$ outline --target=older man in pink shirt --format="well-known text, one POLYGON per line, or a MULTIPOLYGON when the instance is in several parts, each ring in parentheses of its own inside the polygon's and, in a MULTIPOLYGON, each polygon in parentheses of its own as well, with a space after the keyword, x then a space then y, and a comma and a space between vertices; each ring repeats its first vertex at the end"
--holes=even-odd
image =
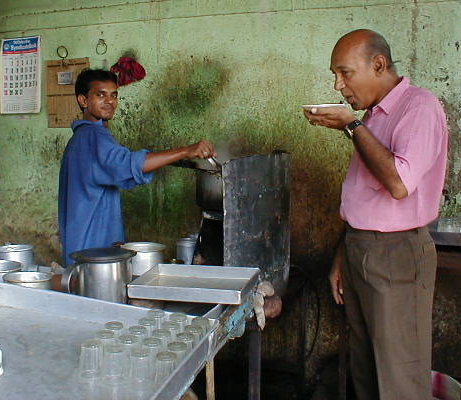
POLYGON ((343 130, 352 141, 355 149, 342 190, 340 214, 346 225, 345 234, 338 247, 330 274, 333 295, 337 304, 344 304, 350 327, 351 371, 358 400, 431 400, 431 322, 436 263, 435 247, 426 226, 437 217, 445 175, 448 135, 444 111, 437 98, 428 91, 411 85, 409 80, 398 76, 394 67, 389 46, 383 37, 375 32, 363 29, 348 33, 337 42, 331 57, 331 69, 335 76, 335 89, 339 90, 354 110, 367 110, 362 121, 357 120, 354 114, 344 107, 305 110, 305 114, 311 124, 343 130))

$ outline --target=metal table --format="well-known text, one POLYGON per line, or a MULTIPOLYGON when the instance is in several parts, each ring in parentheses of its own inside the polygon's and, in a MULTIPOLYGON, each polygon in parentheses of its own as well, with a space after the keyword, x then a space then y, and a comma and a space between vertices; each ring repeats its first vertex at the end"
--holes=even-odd
MULTIPOLYGON (((147 308, 109 302, 52 291, 25 288, 0 282, 0 347, 3 352, 4 373, 0 378, 0 397, 11 400, 35 399, 33 400, 102 399, 119 398, 115 393, 113 397, 108 397, 107 392, 101 392, 101 388, 79 384, 76 378, 80 345, 85 339, 92 338, 97 330, 101 329, 104 323, 110 320, 119 320, 129 324, 136 324, 138 319, 146 315, 147 308)), ((169 400, 179 399, 187 389, 208 360, 214 356, 230 337, 240 336, 244 332, 245 321, 252 312, 252 295, 239 306, 212 305, 204 315, 215 320, 213 328, 181 363, 156 393, 132 393, 130 399, 169 400)))

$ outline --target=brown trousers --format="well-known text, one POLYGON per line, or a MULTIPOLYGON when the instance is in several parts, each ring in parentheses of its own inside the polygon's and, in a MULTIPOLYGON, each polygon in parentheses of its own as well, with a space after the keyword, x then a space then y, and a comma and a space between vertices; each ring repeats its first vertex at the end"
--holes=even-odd
POLYGON ((351 372, 358 400, 432 400, 431 387, 432 307, 437 259, 434 244, 426 228, 420 228, 409 231, 386 233, 356 230, 347 226, 345 239, 346 253, 346 266, 343 275, 344 298, 347 317, 350 327, 351 372))

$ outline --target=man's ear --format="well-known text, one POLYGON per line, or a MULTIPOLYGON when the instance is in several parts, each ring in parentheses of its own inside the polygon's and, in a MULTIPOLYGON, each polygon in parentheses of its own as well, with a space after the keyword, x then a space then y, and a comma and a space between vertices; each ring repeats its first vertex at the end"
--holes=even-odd
POLYGON ((373 57, 373 67, 375 71, 377 74, 381 74, 385 72, 387 70, 388 66, 387 59, 383 55, 379 54, 373 57))
POLYGON ((77 97, 78 104, 79 104, 81 108, 87 108, 87 97, 85 95, 81 94, 80 93, 77 97))

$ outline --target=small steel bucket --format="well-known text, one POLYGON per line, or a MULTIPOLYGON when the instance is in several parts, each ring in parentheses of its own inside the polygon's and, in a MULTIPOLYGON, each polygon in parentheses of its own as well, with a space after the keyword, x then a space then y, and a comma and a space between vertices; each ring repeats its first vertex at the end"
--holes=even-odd
POLYGON ((4 282, 5 282, 31 288, 45 289, 50 290, 52 287, 52 273, 44 272, 37 272, 23 271, 21 272, 13 272, 5 274, 3 277, 4 282))

